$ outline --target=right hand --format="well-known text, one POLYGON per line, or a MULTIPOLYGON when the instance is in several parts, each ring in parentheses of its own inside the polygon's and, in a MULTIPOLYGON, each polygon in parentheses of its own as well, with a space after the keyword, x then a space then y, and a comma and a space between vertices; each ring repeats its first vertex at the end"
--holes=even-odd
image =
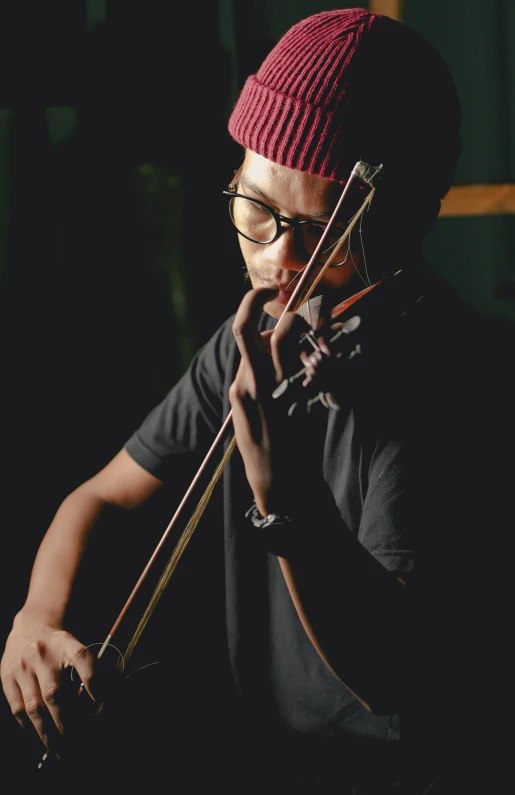
POLYGON ((96 657, 78 639, 58 626, 53 626, 42 618, 29 615, 22 609, 15 618, 12 631, 8 637, 0 668, 1 679, 5 695, 16 720, 28 732, 33 726, 49 753, 58 753, 64 728, 64 714, 67 706, 64 699, 65 679, 69 682, 72 667, 77 672, 75 678, 77 694, 81 681, 90 697, 95 700, 92 688, 96 657))

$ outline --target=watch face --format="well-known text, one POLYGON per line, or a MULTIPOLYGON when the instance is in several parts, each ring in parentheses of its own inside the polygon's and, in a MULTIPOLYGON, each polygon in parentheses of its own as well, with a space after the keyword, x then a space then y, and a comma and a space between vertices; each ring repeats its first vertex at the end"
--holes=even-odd
POLYGON ((285 515, 269 514, 265 517, 261 515, 254 503, 244 516, 251 522, 253 531, 259 539, 260 544, 273 554, 281 557, 288 558, 302 547, 303 535, 294 524, 291 518, 285 515))

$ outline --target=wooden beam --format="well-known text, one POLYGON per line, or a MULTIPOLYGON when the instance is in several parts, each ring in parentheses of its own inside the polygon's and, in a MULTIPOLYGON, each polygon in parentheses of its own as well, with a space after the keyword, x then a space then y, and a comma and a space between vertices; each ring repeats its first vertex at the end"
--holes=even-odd
POLYGON ((499 214, 510 214, 515 213, 515 183, 507 183, 505 184, 482 184, 463 186, 453 186, 442 201, 442 206, 439 217, 472 216, 477 216, 499 214))
POLYGON ((403 0, 370 0, 368 7, 371 12, 379 14, 383 14, 401 22, 402 20, 403 4, 403 0))

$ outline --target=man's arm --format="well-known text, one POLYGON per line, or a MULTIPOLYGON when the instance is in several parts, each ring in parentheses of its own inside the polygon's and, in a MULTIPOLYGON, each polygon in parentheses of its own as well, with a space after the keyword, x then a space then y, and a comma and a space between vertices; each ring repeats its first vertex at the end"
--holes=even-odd
MULTIPOLYGON (((263 388, 259 379, 262 372, 261 357, 269 349, 274 365, 277 383, 282 379, 282 350, 295 319, 293 314, 283 322, 281 334, 259 335, 255 322, 263 303, 270 296, 266 290, 253 290, 248 292, 241 304, 233 324, 234 335, 242 357, 238 372, 229 392, 236 439, 258 512, 264 517, 272 513, 291 518, 292 549, 267 546, 277 555, 293 602, 307 635, 328 667, 370 711, 385 714, 397 711, 413 691, 412 684, 419 679, 419 629, 425 626, 423 601, 418 590, 385 568, 347 529, 332 501, 333 497, 323 478, 321 465, 312 454, 308 430, 301 434, 269 398, 270 383, 263 388)), ((266 541, 260 528, 256 533, 256 542, 266 541)))
POLYGON ((92 530, 107 506, 131 509, 141 505, 159 489, 163 482, 140 467, 123 448, 106 467, 67 496, 59 508, 39 548, 33 568, 26 602, 14 619, 13 628, 8 638, 0 668, 4 691, 14 716, 24 728, 28 728, 31 721, 46 747, 51 749, 57 738, 56 728, 63 732, 62 713, 59 702, 59 689, 63 669, 74 666, 90 695, 94 696, 92 685, 95 658, 82 643, 65 630, 63 624, 77 574, 92 530))

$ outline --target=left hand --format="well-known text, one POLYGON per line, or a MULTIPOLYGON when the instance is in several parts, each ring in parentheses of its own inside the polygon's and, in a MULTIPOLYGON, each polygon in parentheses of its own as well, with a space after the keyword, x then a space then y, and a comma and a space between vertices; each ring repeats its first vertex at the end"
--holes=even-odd
MULTIPOLYGON (((297 422, 288 416, 283 405, 271 398, 274 387, 284 378, 285 364, 288 360, 288 373, 301 368, 302 360, 293 347, 298 344, 300 333, 307 328, 305 322, 293 311, 283 316, 277 330, 259 332, 258 325, 264 305, 276 291, 259 287, 249 291, 240 305, 233 324, 233 331, 241 356, 241 363, 229 393, 236 441, 243 460, 247 477, 259 511, 264 516, 271 512, 288 513, 289 507, 296 504, 303 488, 308 489, 314 475, 314 462, 305 438, 309 424, 304 423, 300 434, 297 422)), ((321 465, 317 469, 321 478, 321 465)))

